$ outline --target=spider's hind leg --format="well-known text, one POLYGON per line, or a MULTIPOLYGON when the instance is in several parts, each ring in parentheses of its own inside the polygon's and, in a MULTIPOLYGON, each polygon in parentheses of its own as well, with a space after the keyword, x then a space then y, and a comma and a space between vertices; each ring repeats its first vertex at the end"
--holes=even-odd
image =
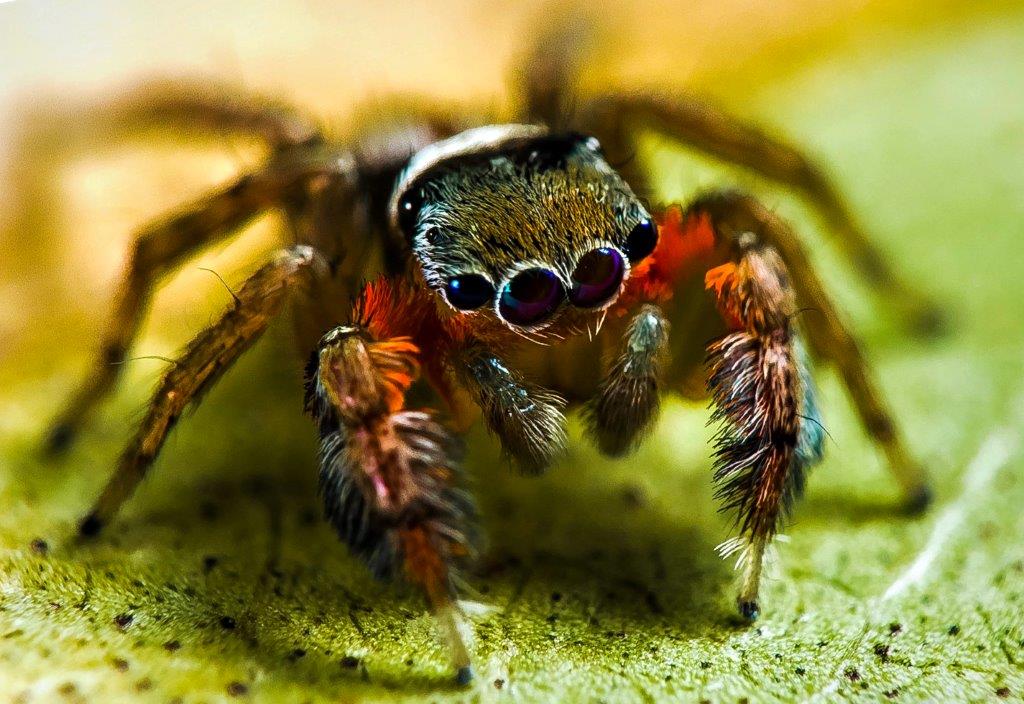
POLYGON ((265 265, 249 278, 237 293, 235 303, 219 320, 195 337, 184 352, 162 378, 152 398, 145 418, 121 456, 115 471, 104 488, 93 509, 81 523, 80 530, 83 535, 94 535, 109 521, 142 480, 156 457, 170 431, 186 407, 196 401, 257 340, 280 310, 291 289, 315 268, 323 265, 315 251, 307 246, 296 246, 265 265))
POLYGON ((292 106, 228 84, 184 78, 179 80, 152 80, 120 88, 111 96, 99 99, 69 100, 65 94, 23 105, 22 130, 15 147, 19 155, 13 162, 42 163, 50 168, 83 152, 117 147, 130 140, 141 141, 160 136, 178 141, 238 137, 254 137, 272 150, 316 142, 322 138, 319 125, 292 106))
POLYGON ((123 362, 138 332, 153 290, 161 276, 172 271, 190 256, 237 231, 264 210, 281 202, 291 190, 302 186, 311 175, 322 169, 312 162, 307 166, 270 166, 260 171, 242 176, 229 185, 213 192, 202 199, 145 227, 132 245, 125 271, 115 297, 112 313, 101 336, 99 352, 87 377, 75 391, 48 431, 45 442, 47 451, 56 453, 68 448, 92 409, 111 389, 122 372, 123 362))
MULTIPOLYGON (((924 336, 940 334, 946 326, 945 310, 903 279, 872 240, 825 169, 795 145, 774 137, 753 125, 708 103, 689 96, 667 97, 637 94, 609 94, 590 101, 581 111, 580 124, 597 135, 614 161, 631 158, 635 151, 636 130, 645 128, 652 129, 687 146, 728 162, 744 167, 800 194, 822 217, 836 237, 836 244, 887 308, 896 308, 913 331, 924 336)), ((622 171, 631 184, 644 182, 634 165, 629 164, 622 171)))

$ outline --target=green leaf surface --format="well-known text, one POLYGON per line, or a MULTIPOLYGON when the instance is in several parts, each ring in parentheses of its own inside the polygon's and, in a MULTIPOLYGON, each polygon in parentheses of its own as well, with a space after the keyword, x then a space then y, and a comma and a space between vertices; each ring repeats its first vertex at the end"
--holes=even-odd
POLYGON ((664 199, 684 200, 698 187, 738 183, 762 194, 804 232, 826 277, 860 332, 908 438, 935 478, 936 505, 918 519, 899 515, 896 489, 831 371, 820 373, 829 444, 827 460, 814 472, 764 586, 764 617, 752 628, 733 619, 734 574, 713 549, 731 534, 712 500, 706 409, 672 401, 653 437, 636 456, 618 463, 601 458, 574 427, 571 454, 541 479, 517 477, 503 466, 493 443, 476 432, 469 461, 491 543, 471 598, 490 607, 473 618, 478 679, 467 691, 456 687, 429 618, 415 594, 373 581, 323 524, 315 492, 313 431, 301 413, 299 366, 289 347, 287 326, 278 326, 178 428, 144 485, 102 539, 83 545, 72 539, 74 523, 102 484, 144 400, 160 361, 134 363, 122 392, 65 462, 43 462, 35 447, 45 420, 82 368, 75 360, 26 377, 11 360, 5 369, 0 434, 0 695, 4 701, 213 701, 249 698, 267 702, 376 701, 987 701, 1024 696, 1024 487, 1021 436, 1024 425, 1024 13, 1008 13, 914 33, 883 33, 869 45, 852 43, 769 85, 724 98, 735 109, 775 125, 826 159, 866 223, 907 276, 952 309, 953 330, 938 342, 916 341, 856 282, 802 204, 741 172, 702 162, 652 136, 644 145, 664 199))

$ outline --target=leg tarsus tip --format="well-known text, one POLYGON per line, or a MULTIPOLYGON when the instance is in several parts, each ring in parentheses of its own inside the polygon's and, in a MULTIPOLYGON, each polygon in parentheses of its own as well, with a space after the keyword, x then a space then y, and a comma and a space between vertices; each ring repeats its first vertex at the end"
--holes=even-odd
POLYGON ((917 337, 923 339, 939 339, 945 336, 950 332, 951 324, 951 319, 947 311, 935 303, 924 303, 911 312, 907 324, 910 331, 917 337))
POLYGON ((469 664, 458 669, 456 676, 456 681, 459 686, 466 686, 470 684, 474 678, 474 673, 472 668, 469 664))
POLYGON ((91 513, 83 519, 79 525, 79 535, 87 538, 96 536, 103 529, 103 522, 96 513, 91 513))
POLYGON ((930 505, 933 499, 933 493, 931 488, 928 484, 923 484, 907 494, 904 505, 906 513, 910 515, 917 515, 924 512, 930 505))
POLYGON ((69 450, 75 439, 76 430, 71 424, 65 423, 58 423, 51 427, 44 440, 43 446, 43 450, 46 455, 51 457, 60 455, 69 450))
POLYGON ((741 617, 750 622, 754 622, 758 619, 760 614, 758 601, 754 600, 738 600, 738 609, 741 617))

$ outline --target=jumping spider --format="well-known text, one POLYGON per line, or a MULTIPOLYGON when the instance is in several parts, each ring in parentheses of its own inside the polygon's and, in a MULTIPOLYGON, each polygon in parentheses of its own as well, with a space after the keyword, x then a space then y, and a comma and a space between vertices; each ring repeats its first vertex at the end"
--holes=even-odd
POLYGON ((92 536, 112 519, 148 470, 180 414, 253 344, 290 299, 311 354, 305 400, 321 436, 320 488, 327 516, 344 542, 379 576, 400 574, 422 590, 445 635, 460 682, 472 677, 457 599, 455 570, 474 557, 475 514, 471 498, 462 488, 455 436, 479 414, 512 459, 529 472, 541 472, 564 450, 567 408, 581 407, 589 436, 606 455, 628 454, 654 424, 662 391, 693 392, 695 374, 702 375, 721 429, 714 450, 718 497, 736 516, 738 535, 724 549, 741 551, 738 609, 748 620, 757 618, 762 557, 813 464, 822 457, 823 434, 807 350, 835 364, 865 427, 882 450, 909 503, 921 508, 929 497, 925 474, 907 450, 871 371, 791 227, 751 196, 732 191, 704 193, 685 206, 651 207, 635 194, 647 192, 646 177, 632 157, 636 132, 645 127, 794 189, 822 214, 842 250, 888 304, 915 319, 931 319, 934 310, 888 269, 831 183, 802 152, 694 98, 613 93, 582 99, 572 93, 577 66, 561 35, 555 33, 538 43, 523 71, 523 112, 516 124, 492 124, 429 113, 340 145, 296 111, 258 98, 169 87, 141 92, 102 113, 127 125, 142 122, 256 135, 269 151, 261 167, 141 230, 135 241, 94 368, 50 430, 49 447, 64 449, 118 377, 157 279, 200 250, 239 231, 261 211, 281 207, 295 242, 245 281, 229 311, 196 336, 160 381, 144 419, 80 531, 92 536), (445 409, 450 418, 407 404, 407 392, 445 409), (800 304, 817 314, 797 317, 800 304))

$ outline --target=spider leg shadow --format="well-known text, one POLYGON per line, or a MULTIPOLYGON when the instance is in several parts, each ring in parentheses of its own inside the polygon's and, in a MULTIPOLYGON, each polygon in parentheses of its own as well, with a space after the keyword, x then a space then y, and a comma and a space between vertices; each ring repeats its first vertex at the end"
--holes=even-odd
POLYGON ((898 498, 872 495, 863 495, 847 492, 825 494, 812 488, 795 509, 793 523, 812 523, 824 526, 846 525, 851 527, 865 525, 877 522, 890 522, 895 520, 910 519, 922 515, 923 511, 920 507, 901 505, 898 498))
MULTIPOLYGON (((525 620, 584 620, 591 638, 604 638, 608 632, 669 630, 676 633, 691 634, 719 629, 732 623, 727 586, 733 578, 732 566, 717 555, 714 548, 726 531, 714 528, 715 511, 708 472, 673 459, 669 453, 641 449, 640 455, 621 460, 595 460, 579 435, 570 442, 570 453, 541 477, 522 477, 492 459, 499 449, 482 437, 474 437, 470 457, 486 535, 490 544, 470 585, 480 591, 480 600, 525 620), (669 463, 674 469, 671 489, 664 494, 690 503, 685 517, 676 517, 662 501, 651 499, 640 485, 624 474, 649 463, 669 463)), ((647 445, 659 443, 657 433, 647 445)))

